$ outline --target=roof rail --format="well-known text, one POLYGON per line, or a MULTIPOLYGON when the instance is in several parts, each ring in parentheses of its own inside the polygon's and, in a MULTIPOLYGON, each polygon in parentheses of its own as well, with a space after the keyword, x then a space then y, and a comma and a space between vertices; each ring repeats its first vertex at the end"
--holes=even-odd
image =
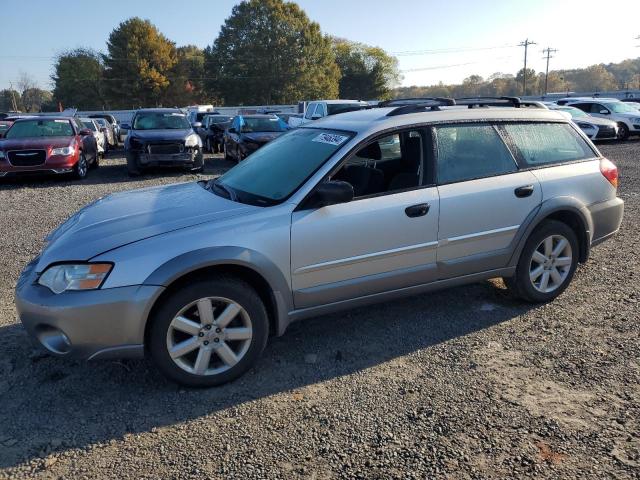
POLYGON ((523 100, 518 97, 506 96, 480 96, 476 97, 465 97, 456 99, 456 105, 465 105, 469 108, 482 107, 498 107, 503 106, 519 108, 523 107, 544 108, 539 101, 523 100))
POLYGON ((396 107, 385 116, 392 116, 429 111, 438 111, 440 106, 452 106, 456 104, 456 100, 449 98, 438 97, 436 98, 423 98, 397 99, 384 102, 378 106, 383 107, 396 107))

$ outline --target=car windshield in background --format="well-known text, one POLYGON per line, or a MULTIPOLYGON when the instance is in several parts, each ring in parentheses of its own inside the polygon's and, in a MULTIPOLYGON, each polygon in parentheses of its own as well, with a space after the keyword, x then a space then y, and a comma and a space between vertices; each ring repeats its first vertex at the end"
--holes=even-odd
POLYGON ((245 160, 220 177, 218 182, 234 193, 238 201, 259 205, 268 205, 277 203, 287 198, 339 149, 351 138, 351 134, 326 130, 301 128, 285 134, 274 140, 252 154, 245 160))
POLYGON ((346 112, 364 109, 365 107, 359 104, 353 103, 349 103, 345 104, 328 104, 327 107, 328 115, 333 115, 346 112))
POLYGON ((138 113, 134 120, 133 129, 140 130, 181 129, 189 129, 190 125, 185 115, 181 113, 167 112, 145 112, 143 113, 138 113))
POLYGON ((572 117, 573 118, 584 117, 588 117, 590 116, 583 111, 577 108, 571 107, 563 107, 558 109, 558 110, 568 112, 572 117))
POLYGON ((231 117, 227 116, 209 116, 210 120, 209 119, 210 123, 222 123, 229 122, 231 119, 231 117))
POLYGON ((65 137, 75 135, 69 120, 41 119, 33 120, 25 120, 16 122, 6 133, 5 138, 9 139, 14 138, 47 137, 65 137))
POLYGON ((605 104, 605 107, 615 113, 637 113, 638 111, 634 108, 622 102, 617 102, 613 103, 614 102, 605 104))
POLYGON ((88 120, 81 120, 84 127, 89 129, 95 132, 96 130, 95 124, 92 121, 88 120))
POLYGON ((286 130, 286 127, 280 118, 276 117, 270 118, 257 118, 245 117, 242 127, 242 133, 263 132, 282 132, 286 130))

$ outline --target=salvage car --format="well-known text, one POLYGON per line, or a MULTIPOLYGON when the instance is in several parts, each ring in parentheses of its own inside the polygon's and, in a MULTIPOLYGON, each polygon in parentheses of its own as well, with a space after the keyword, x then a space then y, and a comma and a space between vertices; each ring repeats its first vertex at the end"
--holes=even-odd
POLYGON ((94 122, 98 124, 100 131, 104 134, 105 138, 105 152, 113 148, 117 145, 111 125, 105 119, 101 118, 93 118, 94 122))
POLYGON ((108 146, 105 133, 94 119, 88 118, 80 118, 79 120, 85 128, 91 130, 92 134, 95 138, 99 156, 104 155, 108 146))
POLYGON ((594 117, 577 108, 565 105, 563 106, 552 104, 548 104, 548 108, 556 111, 568 113, 579 128, 592 140, 614 140, 618 138, 618 125, 614 122, 606 119, 594 117))
POLYGON ((113 115, 105 113, 101 113, 99 114, 94 114, 88 115, 89 118, 98 119, 102 119, 107 122, 107 126, 110 130, 111 134, 107 136, 109 143, 109 147, 117 147, 120 136, 120 130, 119 123, 113 115))
POLYGON ((96 140, 91 131, 85 127, 79 120, 74 118, 49 116, 45 117, 31 117, 17 119, 0 140, 0 177, 39 173, 72 174, 79 179, 85 178, 90 167, 97 167, 99 163, 98 149, 96 140))
MULTIPOLYGON (((143 109, 136 111, 130 125, 124 123, 122 127, 128 131, 124 145, 127 162, 127 169, 130 176, 138 176, 147 168, 153 166, 180 166, 196 172, 204 170, 204 162, 201 138, 194 132, 185 115, 180 109, 161 108, 155 109, 143 109)), ((196 123, 193 127, 199 127, 200 123, 196 123)))
POLYGON ((224 132, 230 125, 232 117, 226 115, 216 114, 208 114, 203 119, 202 127, 195 129, 200 136, 206 151, 210 153, 218 153, 222 151, 223 147, 224 132))
POLYGON ((640 112, 626 103, 620 101, 615 99, 601 99, 597 98, 589 100, 584 99, 569 101, 565 104, 584 111, 594 117, 604 118, 616 122, 618 126, 618 139, 622 140, 626 140, 632 135, 640 135, 640 112))
POLYGON ((449 100, 347 113, 327 118, 281 135, 219 178, 111 194, 82 209, 48 236, 45 248, 21 273, 16 288, 16 308, 26 331, 53 355, 89 359, 148 356, 166 377, 184 385, 204 387, 234 380, 256 364, 270 335, 283 335, 291 321, 501 276, 515 295, 529 302, 550 302, 567 289, 579 264, 588 261, 590 249, 615 235, 622 221, 624 201, 617 197, 618 170, 569 119, 551 110, 510 107, 441 110, 455 101, 449 100), (400 154, 383 158, 381 145, 392 135, 398 135, 400 154))
POLYGON ((289 127, 277 116, 273 114, 268 115, 262 114, 254 114, 252 115, 239 115, 234 118, 224 135, 224 147, 225 159, 240 162, 246 158, 251 154, 288 130, 289 127))

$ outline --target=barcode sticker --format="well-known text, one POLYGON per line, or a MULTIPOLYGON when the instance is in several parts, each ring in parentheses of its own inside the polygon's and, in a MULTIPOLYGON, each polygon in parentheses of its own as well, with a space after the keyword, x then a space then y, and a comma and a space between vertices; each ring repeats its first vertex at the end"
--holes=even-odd
POLYGON ((336 134, 322 133, 312 139, 313 142, 317 142, 321 143, 330 144, 336 146, 341 144, 350 137, 341 135, 336 134))

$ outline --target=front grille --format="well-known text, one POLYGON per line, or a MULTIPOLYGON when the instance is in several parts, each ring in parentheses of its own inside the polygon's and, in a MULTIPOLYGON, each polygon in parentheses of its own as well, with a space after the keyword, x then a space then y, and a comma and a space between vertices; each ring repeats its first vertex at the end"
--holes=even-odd
POLYGON ((598 132, 596 136, 596 138, 610 138, 615 136, 615 129, 612 127, 606 126, 602 126, 604 127, 600 127, 598 132))
POLYGON ((174 143, 172 144, 150 144, 148 147, 148 151, 150 154, 163 155, 178 154, 184 152, 184 144, 174 143))
POLYGON ((46 160, 46 150, 22 150, 18 151, 8 151, 8 159, 10 163, 14 166, 21 166, 19 167, 28 166, 36 166, 43 165, 46 160))

